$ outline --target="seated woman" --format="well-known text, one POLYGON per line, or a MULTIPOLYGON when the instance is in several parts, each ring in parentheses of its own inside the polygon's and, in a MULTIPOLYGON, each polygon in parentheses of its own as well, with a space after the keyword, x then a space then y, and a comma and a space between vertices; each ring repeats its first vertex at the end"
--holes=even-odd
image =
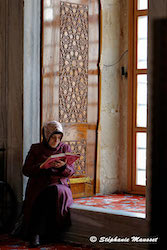
POLYGON ((73 201, 71 190, 67 182, 69 177, 71 177, 74 173, 74 165, 67 165, 65 161, 55 161, 50 169, 41 169, 40 167, 47 159, 51 155, 60 153, 71 152, 70 146, 61 142, 63 135, 63 129, 61 124, 56 121, 52 121, 45 124, 43 128, 43 140, 41 143, 33 144, 26 158, 23 168, 23 174, 29 177, 27 185, 23 210, 24 216, 24 227, 25 237, 30 241, 30 245, 33 247, 40 245, 40 240, 50 240, 57 239, 70 225, 70 219, 69 208, 73 201))

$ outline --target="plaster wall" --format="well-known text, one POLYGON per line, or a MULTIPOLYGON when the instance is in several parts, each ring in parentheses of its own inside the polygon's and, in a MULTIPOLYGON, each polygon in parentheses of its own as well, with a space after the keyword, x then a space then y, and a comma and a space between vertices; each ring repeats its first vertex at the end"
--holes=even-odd
POLYGON ((101 60, 100 64, 102 81, 101 79, 101 122, 100 120, 101 128, 101 138, 100 153, 101 157, 100 164, 100 193, 112 193, 118 191, 126 191, 127 187, 127 107, 128 83, 127 78, 121 76, 121 67, 124 66, 127 72, 128 58, 127 54, 128 44, 128 0, 101 0, 102 22, 102 41, 101 60))

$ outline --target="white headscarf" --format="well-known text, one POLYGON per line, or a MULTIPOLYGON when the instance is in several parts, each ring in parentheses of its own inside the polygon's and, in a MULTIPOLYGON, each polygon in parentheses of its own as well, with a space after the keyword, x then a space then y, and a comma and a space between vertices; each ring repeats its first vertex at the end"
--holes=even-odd
POLYGON ((63 138, 63 129, 62 124, 56 121, 48 121, 50 122, 46 122, 43 127, 43 136, 46 141, 49 142, 50 137, 54 134, 59 133, 61 133, 63 138))

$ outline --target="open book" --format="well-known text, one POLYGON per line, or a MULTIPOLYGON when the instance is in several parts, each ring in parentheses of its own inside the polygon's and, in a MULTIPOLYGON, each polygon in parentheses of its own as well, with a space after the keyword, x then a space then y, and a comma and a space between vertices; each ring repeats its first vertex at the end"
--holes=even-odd
POLYGON ((47 157, 49 158, 45 161, 46 162, 39 167, 43 169, 47 169, 53 166, 52 165, 51 163, 56 161, 63 160, 63 161, 67 160, 67 164, 70 165, 76 161, 76 160, 80 158, 80 154, 73 153, 67 152, 68 153, 63 153, 52 155, 49 157, 47 157))

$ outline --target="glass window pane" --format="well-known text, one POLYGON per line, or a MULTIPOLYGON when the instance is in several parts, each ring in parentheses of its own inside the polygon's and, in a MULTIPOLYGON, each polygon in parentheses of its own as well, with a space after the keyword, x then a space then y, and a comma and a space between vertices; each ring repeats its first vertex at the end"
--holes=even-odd
POLYGON ((146 171, 138 171, 137 174, 137 184, 136 182, 137 185, 146 186, 146 171))
POLYGON ((147 76, 146 74, 142 74, 137 76, 137 127, 146 127, 147 125, 147 76))
POLYGON ((141 10, 148 9, 148 0, 138 0, 138 10, 141 10))
POLYGON ((146 127, 146 126, 147 120, 146 122, 147 116, 147 106, 139 106, 138 104, 137 115, 137 126, 140 127, 146 127))
POLYGON ((138 132, 136 136, 137 136, 136 139, 136 184, 139 185, 145 186, 146 184, 146 143, 147 137, 146 133, 142 132, 138 132))
POLYGON ((139 16, 138 19, 138 26, 137 43, 137 56, 138 54, 137 63, 137 68, 139 69, 143 69, 147 68, 147 41, 148 23, 148 17, 146 16, 139 16))
POLYGON ((45 7, 50 7, 51 5, 51 0, 45 0, 44 2, 43 0, 45 7))
POLYGON ((52 21, 53 19, 53 9, 51 8, 45 8, 44 11, 44 21, 52 21))

